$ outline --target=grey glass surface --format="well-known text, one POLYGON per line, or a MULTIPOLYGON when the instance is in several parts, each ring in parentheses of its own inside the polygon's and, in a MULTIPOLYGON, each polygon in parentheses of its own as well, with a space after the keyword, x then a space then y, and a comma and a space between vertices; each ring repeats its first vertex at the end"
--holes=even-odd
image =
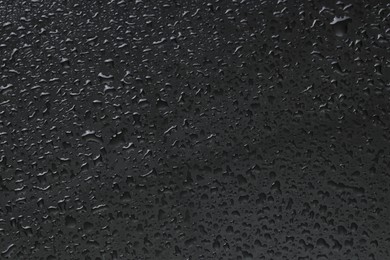
POLYGON ((0 259, 81 260, 163 259, 364 260, 390 260, 390 178, 389 171, 390 161, 389 6, 389 1, 244 1, 181 1, 113 0, 109 1, 41 0, 17 1, 0 1, 0 259))

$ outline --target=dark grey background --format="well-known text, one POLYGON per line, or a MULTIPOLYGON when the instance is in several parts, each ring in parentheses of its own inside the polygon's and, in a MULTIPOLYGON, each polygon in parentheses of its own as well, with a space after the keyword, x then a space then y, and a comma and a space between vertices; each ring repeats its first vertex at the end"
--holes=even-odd
POLYGON ((389 1, 181 1, 115 0, 109 1, 41 0, 19 1, 0 1, 0 259, 102 259, 191 259, 390 260, 389 89, 389 1))

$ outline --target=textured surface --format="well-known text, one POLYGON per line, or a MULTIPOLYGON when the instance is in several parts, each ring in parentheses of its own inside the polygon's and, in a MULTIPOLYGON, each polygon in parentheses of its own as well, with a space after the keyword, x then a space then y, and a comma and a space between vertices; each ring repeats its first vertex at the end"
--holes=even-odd
POLYGON ((17 0, 0 2, 0 259, 97 259, 191 259, 390 260, 390 163, 389 6, 388 1, 197 1, 133 1, 17 0))

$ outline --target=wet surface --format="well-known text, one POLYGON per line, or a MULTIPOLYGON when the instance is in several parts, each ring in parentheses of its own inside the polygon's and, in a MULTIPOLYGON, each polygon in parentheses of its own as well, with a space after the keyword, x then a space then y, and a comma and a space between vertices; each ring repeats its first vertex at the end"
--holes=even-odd
POLYGON ((86 259, 249 259, 390 260, 390 163, 389 42, 390 6, 387 1, 126 1, 60 1, 33 0, 29 1, 0 1, 0 259, 86 259))

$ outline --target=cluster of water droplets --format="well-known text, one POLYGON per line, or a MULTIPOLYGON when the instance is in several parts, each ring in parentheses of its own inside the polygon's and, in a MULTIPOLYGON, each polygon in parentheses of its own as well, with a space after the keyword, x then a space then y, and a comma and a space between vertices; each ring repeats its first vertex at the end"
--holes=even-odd
POLYGON ((28 1, 0 1, 0 253, 2 259, 81 259, 85 260, 120 259, 344 259, 386 259, 390 257, 389 136, 389 3, 365 1, 198 1, 61 1, 32 0, 28 1))

